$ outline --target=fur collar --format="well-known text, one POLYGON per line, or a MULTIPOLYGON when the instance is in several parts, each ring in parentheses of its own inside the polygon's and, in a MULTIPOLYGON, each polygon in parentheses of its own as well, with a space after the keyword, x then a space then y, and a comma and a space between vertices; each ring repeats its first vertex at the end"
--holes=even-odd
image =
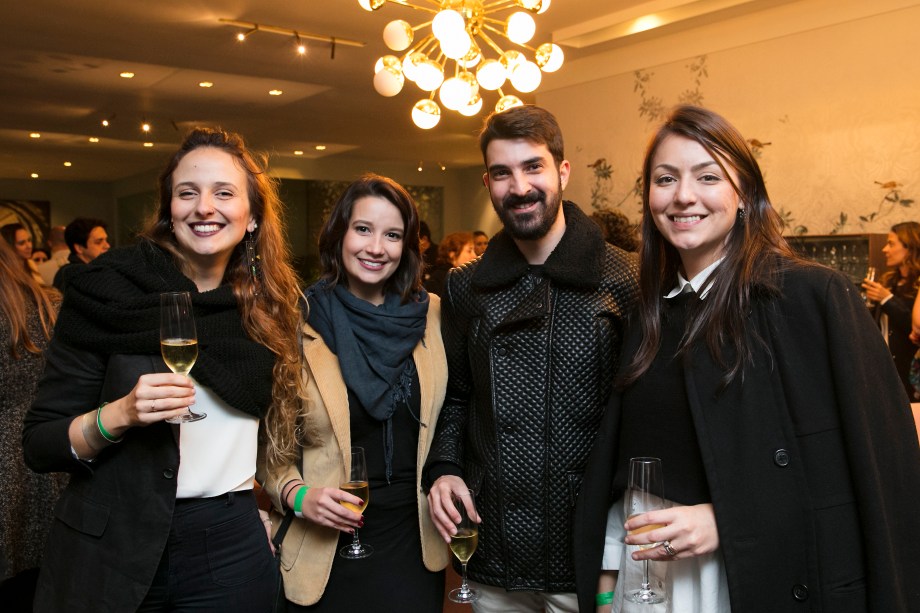
MULTIPOLYGON (((572 202, 563 201, 562 211, 566 221, 566 229, 564 235, 543 266, 544 273, 555 283, 578 288, 595 289, 600 285, 605 254, 605 242, 597 225, 572 202)), ((494 236, 473 273, 472 286, 482 289, 492 289, 511 284, 526 274, 530 266, 512 238, 504 229, 494 236)))

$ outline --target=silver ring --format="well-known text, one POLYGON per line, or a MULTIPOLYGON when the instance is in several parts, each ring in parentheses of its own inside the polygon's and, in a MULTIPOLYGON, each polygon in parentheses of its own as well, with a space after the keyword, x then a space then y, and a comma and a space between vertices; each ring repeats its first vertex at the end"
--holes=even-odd
POLYGON ((673 557, 677 555, 678 551, 673 548, 669 540, 667 540, 662 543, 664 549, 668 556, 673 557))

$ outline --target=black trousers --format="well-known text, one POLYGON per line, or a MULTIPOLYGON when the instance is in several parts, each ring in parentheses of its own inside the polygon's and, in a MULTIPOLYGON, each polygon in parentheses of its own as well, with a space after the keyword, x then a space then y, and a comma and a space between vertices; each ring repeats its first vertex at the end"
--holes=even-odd
POLYGON ((265 528, 259 516, 253 491, 229 493, 215 498, 177 500, 169 540, 149 591, 138 612, 153 612, 212 611, 250 613, 271 613, 279 578, 277 562, 271 553, 265 528))

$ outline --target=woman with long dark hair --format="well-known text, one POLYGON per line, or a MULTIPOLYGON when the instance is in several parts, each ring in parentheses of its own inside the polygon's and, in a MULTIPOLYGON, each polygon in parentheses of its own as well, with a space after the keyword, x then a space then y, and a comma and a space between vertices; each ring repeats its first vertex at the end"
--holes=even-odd
POLYGON ((368 608, 381 612, 441 612, 448 551, 431 522, 419 479, 446 390, 447 367, 440 331, 440 300, 422 288, 418 214, 411 196, 393 180, 376 175, 366 175, 349 186, 332 209, 318 239, 323 277, 308 290, 309 318, 303 334, 307 389, 303 411, 269 416, 268 431, 304 428, 303 448, 296 454, 268 454, 260 479, 278 511, 292 510, 296 516, 282 542, 281 563, 289 611, 350 611, 368 608), (369 497, 365 501, 340 487, 349 480, 350 448, 363 447, 368 471, 369 497), (352 542, 352 533, 360 527, 360 540, 373 546, 373 554, 363 559, 345 559, 336 552, 352 542), (354 510, 369 502, 363 514, 354 510))
MULTIPOLYGON (((253 492, 260 420, 299 403, 301 372, 298 350, 293 341, 300 327, 299 286, 283 236, 281 205, 274 181, 267 176, 265 159, 249 151, 240 135, 201 127, 190 132, 159 178, 159 205, 136 246, 108 251, 70 277, 37 398, 27 417, 23 439, 27 463, 37 471, 69 471, 71 480, 58 505, 41 572, 36 602, 36 611, 172 611, 198 607, 209 610, 252 612, 271 610, 279 574, 253 492), (159 352, 160 293, 189 291, 197 328, 199 353, 189 377, 169 372, 159 352), (208 418, 174 427, 164 420, 185 414, 191 404, 208 418)), ((278 430, 269 439, 270 450, 293 446, 293 434, 278 430)))
POLYGON ((917 348, 909 338, 912 330, 911 318, 914 301, 917 297, 920 280, 920 222, 901 222, 891 227, 883 252, 889 269, 878 282, 866 280, 862 284, 868 298, 875 304, 874 313, 890 351, 899 375, 907 393, 912 400, 917 400, 920 396, 914 389, 909 379, 911 363, 917 348))
POLYGON ((17 222, 13 222, 0 227, 0 235, 14 251, 20 261, 22 268, 39 284, 43 283, 42 277, 38 271, 36 262, 32 261, 33 245, 33 240, 31 235, 24 225, 17 222))
POLYGON ((918 505, 912 493, 920 490, 920 453, 908 403, 885 347, 855 287, 843 274, 798 259, 781 236, 782 222, 770 202, 759 167, 740 133, 721 116, 695 106, 676 107, 652 140, 645 157, 639 306, 624 341, 624 364, 593 451, 578 502, 576 540, 579 599, 584 611, 609 602, 619 612, 625 589, 609 593, 627 561, 651 560, 668 574, 670 607, 676 613, 791 612, 809 608, 837 613, 920 610, 918 505), (630 457, 661 457, 670 507, 626 518, 622 502, 630 457))

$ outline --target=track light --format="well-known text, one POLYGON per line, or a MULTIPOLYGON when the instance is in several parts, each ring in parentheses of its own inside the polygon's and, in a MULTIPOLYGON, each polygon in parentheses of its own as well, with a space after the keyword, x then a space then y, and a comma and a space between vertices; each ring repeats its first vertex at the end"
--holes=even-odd
POLYGON ((237 41, 241 42, 245 41, 247 37, 251 34, 256 32, 259 28, 257 24, 245 32, 241 32, 236 35, 237 41))
POLYGON ((296 31, 294 34, 297 53, 300 55, 305 55, 307 50, 307 49, 300 36, 296 31))

